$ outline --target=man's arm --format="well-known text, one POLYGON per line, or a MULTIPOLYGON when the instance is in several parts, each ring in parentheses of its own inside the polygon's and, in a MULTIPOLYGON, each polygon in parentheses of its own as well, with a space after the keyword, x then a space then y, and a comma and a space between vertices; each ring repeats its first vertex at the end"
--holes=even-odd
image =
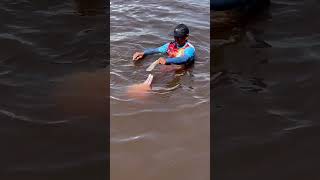
POLYGON ((184 64, 188 62, 189 61, 193 60, 195 55, 195 51, 194 48, 188 47, 190 48, 186 48, 184 52, 184 55, 179 57, 171 58, 166 58, 166 64, 184 64))
POLYGON ((169 43, 168 43, 164 44, 164 45, 157 48, 149 48, 145 50, 144 51, 144 55, 149 55, 157 53, 162 53, 162 54, 166 53, 169 45, 169 43))
POLYGON ((143 58, 145 55, 149 55, 157 53, 164 53, 162 54, 166 53, 167 49, 168 49, 169 43, 165 44, 164 45, 157 48, 150 48, 146 49, 142 52, 138 52, 134 53, 132 60, 135 61, 136 61, 143 58))

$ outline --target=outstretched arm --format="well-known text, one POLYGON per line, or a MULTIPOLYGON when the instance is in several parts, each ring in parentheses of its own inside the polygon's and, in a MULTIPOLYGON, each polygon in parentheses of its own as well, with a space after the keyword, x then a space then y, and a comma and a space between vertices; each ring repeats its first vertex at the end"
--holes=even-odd
POLYGON ((166 53, 167 49, 168 49, 169 43, 168 43, 164 44, 164 45, 157 48, 149 48, 145 50, 144 51, 144 55, 149 55, 157 53, 166 53))
POLYGON ((168 49, 169 43, 165 44, 163 46, 156 48, 150 48, 146 49, 142 52, 136 52, 133 56, 133 60, 135 61, 141 59, 146 55, 149 55, 157 53, 166 53, 167 49, 168 49))

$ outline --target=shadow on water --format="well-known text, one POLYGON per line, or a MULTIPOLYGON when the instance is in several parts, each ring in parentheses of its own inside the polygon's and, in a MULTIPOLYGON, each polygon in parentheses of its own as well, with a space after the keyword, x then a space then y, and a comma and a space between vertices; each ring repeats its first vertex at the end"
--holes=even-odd
POLYGON ((105 69, 107 62, 107 50, 106 41, 107 37, 106 18, 103 8, 107 6, 103 0, 87 1, 58 1, 21 0, 17 1, 1 1, 0 6, 0 46, 1 50, 0 55, 0 117, 1 121, 0 136, 1 147, 0 154, 0 179, 101 179, 106 178, 107 159, 106 161, 107 116, 106 111, 109 107, 105 97, 108 90, 106 79, 108 78, 105 69))
POLYGON ((94 16, 100 14, 105 15, 106 11, 107 3, 107 1, 101 0, 96 0, 92 1, 86 0, 73 0, 76 6, 77 11, 80 15, 87 16, 94 16))
POLYGON ((320 25, 318 21, 314 21, 314 17, 319 16, 319 7, 317 2, 312 0, 296 1, 292 0, 286 1, 273 0, 267 12, 253 18, 243 20, 241 16, 232 17, 233 12, 225 12, 226 14, 216 14, 213 25, 213 43, 211 47, 213 51, 212 56, 213 62, 212 87, 214 120, 213 124, 214 130, 214 152, 213 163, 214 169, 213 176, 217 179, 319 179, 320 175, 317 170, 320 161, 318 154, 320 147, 316 139, 319 135, 319 122, 316 108, 319 104, 317 100, 319 87, 317 79, 319 64, 319 39, 320 25))

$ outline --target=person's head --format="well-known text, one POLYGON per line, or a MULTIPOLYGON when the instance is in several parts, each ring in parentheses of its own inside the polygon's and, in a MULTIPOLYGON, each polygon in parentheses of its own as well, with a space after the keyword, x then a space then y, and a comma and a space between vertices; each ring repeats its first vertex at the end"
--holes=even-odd
POLYGON ((178 24, 180 25, 177 25, 174 29, 173 35, 176 43, 180 46, 182 46, 187 42, 189 34, 189 30, 187 26, 183 24, 178 24))

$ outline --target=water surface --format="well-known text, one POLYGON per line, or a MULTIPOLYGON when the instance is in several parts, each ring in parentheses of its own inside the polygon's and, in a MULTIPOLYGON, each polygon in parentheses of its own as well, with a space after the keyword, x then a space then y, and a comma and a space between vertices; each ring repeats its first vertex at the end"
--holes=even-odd
POLYGON ((266 12, 252 18, 246 18, 232 12, 216 13, 211 20, 213 24, 213 65, 213 87, 212 85, 214 119, 213 128, 214 154, 213 158, 214 166, 214 178, 219 179, 310 179, 319 179, 320 176, 318 170, 320 160, 318 154, 320 147, 318 142, 319 132, 318 93, 319 87, 318 76, 319 72, 320 24, 315 18, 319 16, 320 7, 318 1, 312 0, 304 0, 300 1, 290 0, 284 1, 274 0, 266 12))
POLYGON ((111 179, 115 180, 120 179, 162 179, 210 179, 209 164, 210 115, 209 111, 210 63, 210 42, 209 1, 200 1, 196 3, 192 1, 174 1, 164 0, 151 2, 138 0, 111 0, 111 63, 110 67, 111 123, 111 179), (148 76, 146 69, 159 55, 149 56, 135 64, 131 61, 133 53, 151 47, 156 47, 173 40, 168 34, 178 23, 184 23, 190 28, 190 42, 195 46, 197 55, 195 65, 190 71, 182 73, 166 72, 160 65, 155 68, 154 73, 153 91, 142 99, 128 96, 126 89, 130 85, 143 82, 148 76))
POLYGON ((106 167, 107 117, 105 112, 107 107, 106 98, 106 52, 107 48, 105 40, 107 36, 106 26, 105 3, 99 0, 91 1, 80 0, 68 1, 49 1, 23 0, 11 1, 5 0, 0 2, 0 44, 1 48, 0 57, 0 138, 1 147, 0 154, 0 179, 106 179, 106 167))

